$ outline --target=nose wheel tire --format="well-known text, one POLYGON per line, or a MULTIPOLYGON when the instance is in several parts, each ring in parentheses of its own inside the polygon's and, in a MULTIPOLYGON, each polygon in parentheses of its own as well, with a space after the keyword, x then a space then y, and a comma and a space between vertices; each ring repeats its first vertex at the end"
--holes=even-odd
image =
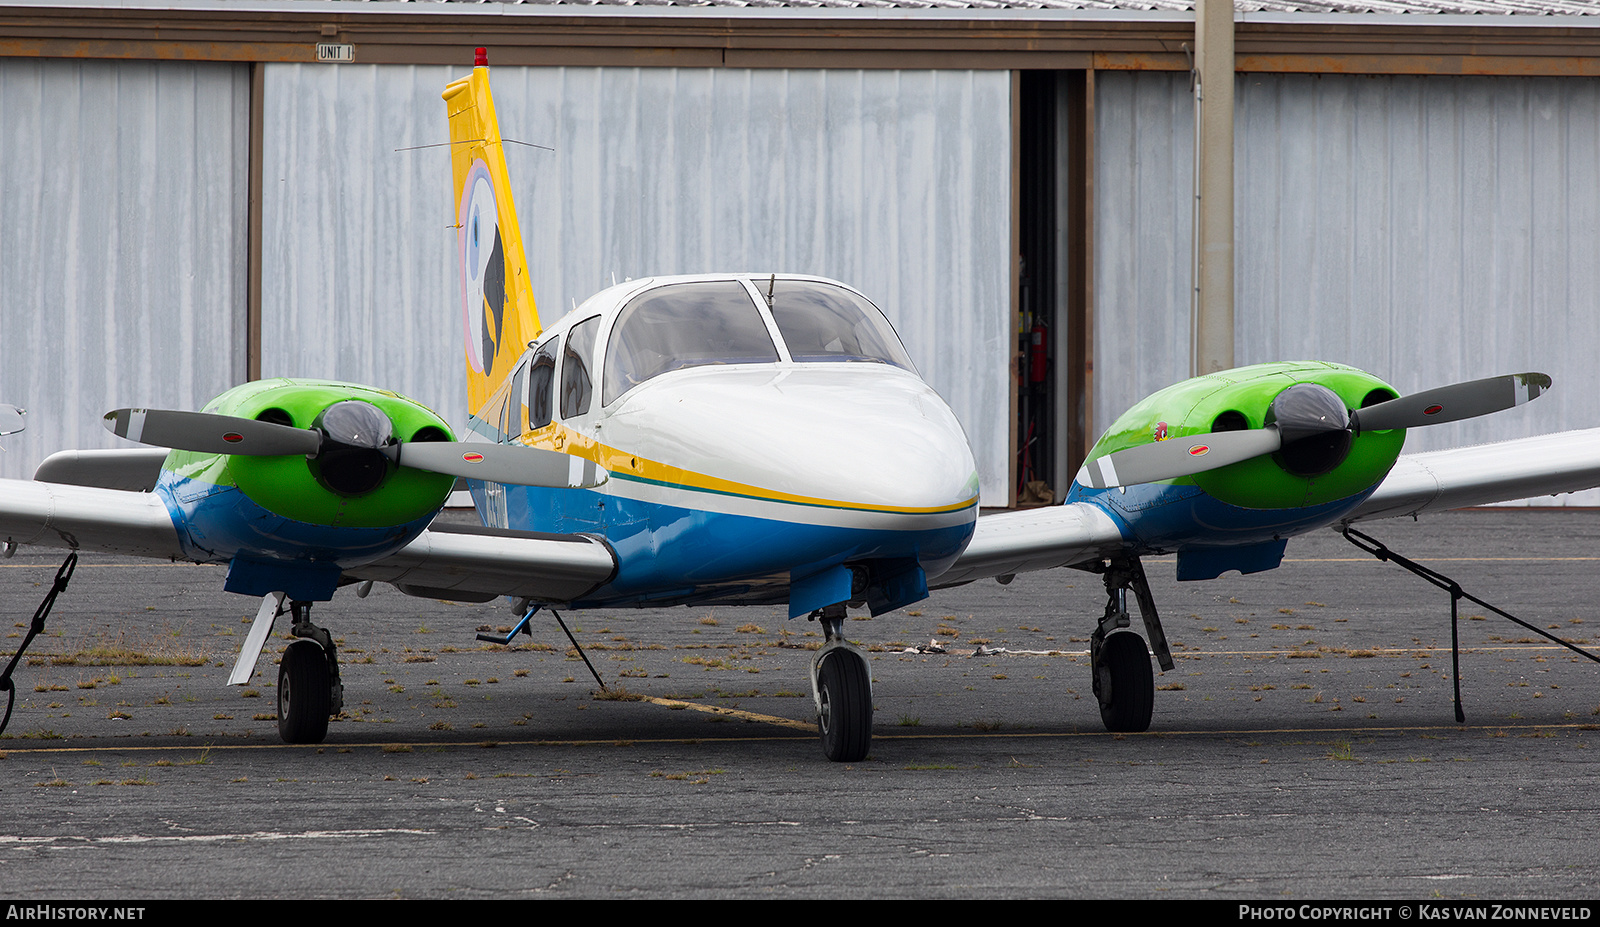
POLYGON ((872 715, 869 669, 860 654, 841 648, 827 656, 822 662, 817 679, 819 710, 819 724, 823 749, 828 759, 837 762, 857 762, 866 758, 870 747, 872 715))
POLYGON ((299 640, 290 644, 281 658, 277 692, 279 733, 284 742, 292 744, 311 744, 323 742, 327 732, 331 710, 331 695, 332 679, 326 654, 320 645, 310 640, 299 640))
POLYGON ((1154 677, 1149 653, 1142 638, 1130 630, 1109 634, 1102 644, 1095 667, 1095 691, 1100 703, 1102 719, 1107 731, 1123 733, 1145 732, 1151 724, 1154 699, 1154 677))

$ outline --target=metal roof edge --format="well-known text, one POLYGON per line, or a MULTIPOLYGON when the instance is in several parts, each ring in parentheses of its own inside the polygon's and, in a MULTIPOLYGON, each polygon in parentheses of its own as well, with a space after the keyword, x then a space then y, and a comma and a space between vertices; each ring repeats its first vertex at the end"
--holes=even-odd
POLYGON ((0 12, 10 9, 152 12, 252 12, 282 14, 361 16, 370 15, 497 17, 788 19, 936 20, 953 21, 989 20, 1139 22, 1193 22, 1191 11, 1084 9, 980 9, 960 7, 892 8, 878 7, 798 7, 682 6, 643 4, 429 3, 406 0, 224 0, 92 0, 88 2, 64 2, 60 0, 0 0, 0 12))
POLYGON ((1600 15, 1556 14, 1549 15, 1521 14, 1487 14, 1409 13, 1377 14, 1330 13, 1238 12, 1236 16, 1236 24, 1387 27, 1502 28, 1508 27, 1557 28, 1600 28, 1600 15))
MULTIPOLYGON (((990 9, 966 8, 675 6, 650 4, 464 3, 424 2, 417 0, 85 0, 0 0, 0 12, 29 9, 74 11, 257 13, 354 17, 377 16, 425 16, 525 18, 701 19, 992 22, 1193 23, 1193 11, 1161 10, 1030 8, 990 9)), ((1234 14, 1239 25, 1328 26, 1394 28, 1600 28, 1600 15, 1509 13, 1504 14, 1299 12, 1240 11, 1234 14)))

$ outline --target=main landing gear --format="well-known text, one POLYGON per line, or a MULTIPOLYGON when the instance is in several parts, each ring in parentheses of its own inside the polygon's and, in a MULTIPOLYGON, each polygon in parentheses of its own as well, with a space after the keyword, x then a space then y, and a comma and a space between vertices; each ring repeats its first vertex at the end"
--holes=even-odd
POLYGON ((872 705, 870 669, 863 653, 844 638, 842 628, 846 613, 845 603, 824 607, 813 616, 823 623, 826 643, 811 663, 811 676, 823 749, 828 759, 838 762, 857 762, 866 758, 870 747, 873 709, 872 705))
POLYGON ((330 718, 342 711, 343 691, 338 668, 336 646, 328 631, 311 623, 309 616, 311 602, 291 602, 293 621, 291 633, 299 639, 290 644, 281 658, 277 691, 278 703, 278 725, 281 738, 289 744, 313 744, 322 742, 326 736, 330 718))
POLYGON ((1141 563, 1137 557, 1113 560, 1100 567, 1108 597, 1104 615, 1091 637, 1091 664, 1094 692, 1099 702, 1102 720, 1107 730, 1114 732, 1143 732, 1150 726, 1154 701, 1154 677, 1144 640, 1129 628, 1130 620, 1126 605, 1127 591, 1132 588, 1156 657, 1164 671, 1173 669, 1174 664, 1141 563))

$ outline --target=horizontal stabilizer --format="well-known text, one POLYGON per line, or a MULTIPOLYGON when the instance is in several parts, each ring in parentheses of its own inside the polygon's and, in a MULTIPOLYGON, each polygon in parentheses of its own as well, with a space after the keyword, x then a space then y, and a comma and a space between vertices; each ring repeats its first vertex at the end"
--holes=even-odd
POLYGON ((155 489, 164 461, 170 452, 161 448, 131 448, 96 450, 63 450, 50 455, 39 465, 33 477, 37 481, 136 492, 147 492, 155 489))
POLYGON ((25 410, 11 404, 0 404, 0 435, 17 433, 25 430, 25 410))

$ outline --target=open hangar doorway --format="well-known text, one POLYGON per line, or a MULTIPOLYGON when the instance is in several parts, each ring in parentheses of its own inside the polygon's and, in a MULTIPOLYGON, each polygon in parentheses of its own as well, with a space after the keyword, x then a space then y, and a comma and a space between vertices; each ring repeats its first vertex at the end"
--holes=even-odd
POLYGON ((1016 504, 1024 506, 1060 502, 1093 441, 1090 396, 1092 365, 1090 222, 1092 211, 1092 70, 1027 70, 1017 72, 1017 252, 1015 268, 1016 346, 1013 374, 1016 412, 1012 490, 1016 504))

